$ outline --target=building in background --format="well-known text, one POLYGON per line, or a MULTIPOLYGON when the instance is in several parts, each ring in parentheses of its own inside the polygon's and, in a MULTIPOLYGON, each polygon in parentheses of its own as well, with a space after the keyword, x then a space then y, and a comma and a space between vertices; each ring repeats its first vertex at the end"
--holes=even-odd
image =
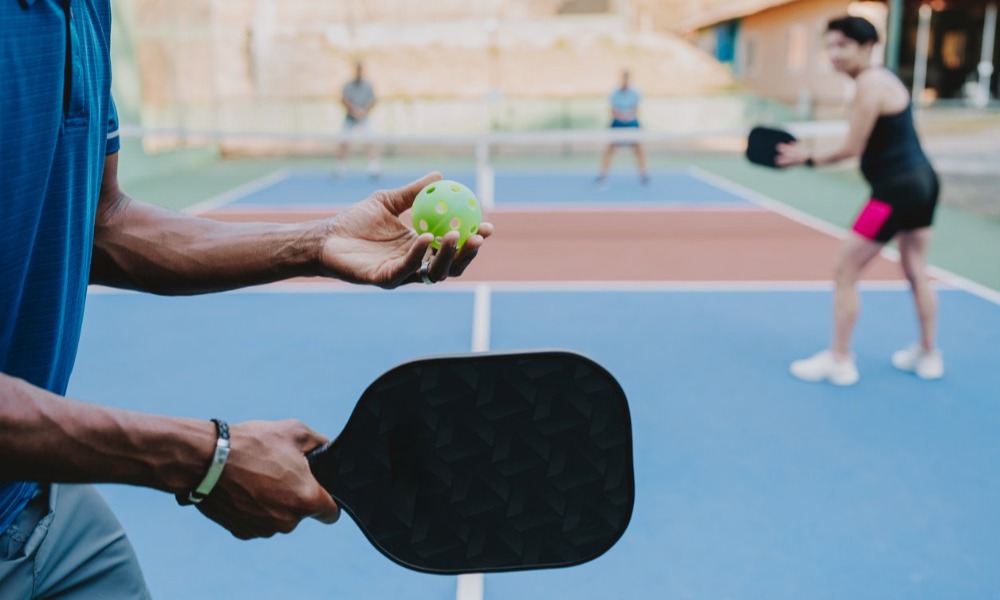
POLYGON ((984 105, 987 101, 1000 97, 1000 81, 995 66, 1000 64, 1000 46, 996 41, 999 2, 995 0, 937 0, 928 2, 906 1, 902 20, 903 34, 899 48, 899 73, 907 84, 925 88, 924 97, 925 102, 944 101, 967 101, 973 105, 984 105), (921 19, 926 23, 926 59, 921 51, 921 19), (925 86, 920 86, 922 69, 925 86))
MULTIPOLYGON (((239 131, 247 129, 313 133, 336 131, 343 119, 339 87, 357 60, 362 60, 381 97, 375 130, 393 134, 474 132, 489 129, 530 129, 571 127, 604 127, 606 119, 605 99, 623 68, 629 68, 649 100, 645 121, 666 127, 698 124, 687 111, 713 112, 703 100, 682 108, 656 99, 710 95, 733 88, 732 72, 673 31, 640 30, 634 0, 338 0, 113 0, 117 41, 135 56, 118 55, 115 90, 135 100, 142 124, 148 127, 239 131)), ((725 121, 718 110, 713 121, 725 121)))
POLYGON ((952 101, 981 106, 1000 95, 1000 83, 993 67, 1000 62, 1000 50, 995 41, 998 3, 994 0, 900 0, 859 2, 844 0, 702 0, 702 10, 683 13, 673 25, 677 31, 684 32, 702 49, 730 67, 739 83, 760 94, 796 106, 806 115, 837 110, 851 92, 851 83, 845 79, 828 77, 831 72, 822 44, 822 34, 829 18, 850 13, 873 21, 887 39, 890 5, 902 6, 901 35, 886 41, 895 48, 882 47, 881 55, 891 48, 899 58, 898 73, 921 102, 952 101))

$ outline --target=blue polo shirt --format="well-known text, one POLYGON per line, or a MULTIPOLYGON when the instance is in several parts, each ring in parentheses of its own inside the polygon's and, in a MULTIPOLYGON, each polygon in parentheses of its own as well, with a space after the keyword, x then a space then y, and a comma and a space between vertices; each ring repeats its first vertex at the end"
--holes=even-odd
MULTIPOLYGON (((111 31, 110 0, 0 0, 0 165, 0 371, 60 395, 65 393, 79 341, 90 268, 95 218, 105 155, 119 151, 117 116, 111 95, 110 35, 111 31)), ((32 482, 0 482, 0 534, 4 533, 38 487, 32 482)))
POLYGON ((641 101, 641 93, 636 89, 632 87, 624 89, 618 87, 609 95, 609 102, 611 106, 615 111, 628 112, 634 113, 638 108, 641 101))

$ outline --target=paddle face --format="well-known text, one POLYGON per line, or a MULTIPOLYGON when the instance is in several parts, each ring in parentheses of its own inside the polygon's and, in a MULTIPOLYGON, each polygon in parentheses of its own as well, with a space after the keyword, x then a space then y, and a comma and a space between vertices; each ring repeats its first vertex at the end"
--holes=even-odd
POLYGON ((571 566, 591 560, 608 550, 624 533, 632 513, 634 490, 630 417, 622 387, 599 364, 564 350, 523 353, 482 353, 417 360, 392 369, 369 386, 338 439, 308 456, 314 474, 380 552, 403 566, 420 571, 443 574, 504 571, 571 566))
POLYGON ((747 159, 752 163, 773 168, 779 168, 776 162, 778 155, 777 145, 795 142, 796 138, 784 130, 764 127, 756 127, 751 130, 748 139, 748 145, 746 153, 747 159))

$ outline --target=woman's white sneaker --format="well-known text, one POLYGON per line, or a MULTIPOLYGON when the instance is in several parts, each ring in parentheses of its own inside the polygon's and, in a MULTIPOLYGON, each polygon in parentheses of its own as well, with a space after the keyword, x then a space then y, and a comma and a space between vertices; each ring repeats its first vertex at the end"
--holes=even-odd
POLYGON ((848 386, 857 383, 859 379, 859 374, 853 358, 843 359, 837 359, 828 349, 806 359, 794 361, 789 368, 793 376, 804 381, 815 382, 828 381, 833 384, 841 386, 848 386))
POLYGON ((915 344, 906 349, 897 351, 892 355, 891 362, 896 368, 906 372, 912 372, 922 379, 931 380, 942 378, 944 373, 943 358, 940 350, 934 350, 926 353, 919 344, 915 344))

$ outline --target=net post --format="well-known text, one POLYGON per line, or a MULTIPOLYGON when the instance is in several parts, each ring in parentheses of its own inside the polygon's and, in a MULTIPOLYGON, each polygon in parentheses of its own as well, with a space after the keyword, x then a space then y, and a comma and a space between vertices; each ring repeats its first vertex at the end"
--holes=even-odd
POLYGON ((490 142, 487 136, 481 136, 477 138, 475 151, 476 157, 476 192, 481 204, 484 209, 492 209, 494 205, 494 174, 491 163, 490 156, 490 142))

